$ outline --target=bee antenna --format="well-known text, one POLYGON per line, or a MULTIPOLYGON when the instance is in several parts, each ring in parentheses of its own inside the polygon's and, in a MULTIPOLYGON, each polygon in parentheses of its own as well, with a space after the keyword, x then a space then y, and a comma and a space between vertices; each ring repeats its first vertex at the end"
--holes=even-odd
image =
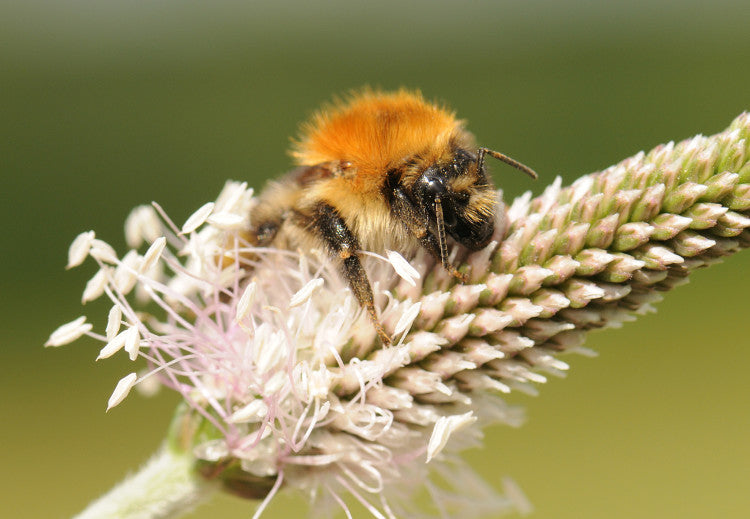
POLYGON ((504 154, 484 147, 479 147, 477 153, 477 169, 481 170, 483 166, 485 153, 525 173, 534 179, 538 179, 538 175, 534 170, 504 154))

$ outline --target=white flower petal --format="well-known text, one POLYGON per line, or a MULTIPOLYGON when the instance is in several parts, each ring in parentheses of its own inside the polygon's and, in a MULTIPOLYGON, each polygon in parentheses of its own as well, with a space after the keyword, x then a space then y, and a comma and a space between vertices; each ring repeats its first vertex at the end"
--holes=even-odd
POLYGON ((234 412, 227 420, 231 423, 238 423, 259 422, 265 417, 269 409, 262 399, 255 399, 248 404, 234 412))
POLYGON ((400 277, 413 286, 417 285, 415 280, 420 278, 420 274, 402 255, 395 251, 387 250, 386 254, 389 262, 400 277))
POLYGON ((191 215, 186 221, 182 227, 181 232, 183 234, 188 234, 196 230, 198 227, 204 223, 214 209, 214 202, 210 202, 205 204, 191 215))
POLYGON ((400 318, 395 327, 393 335, 396 336, 409 329, 413 323, 416 318, 419 314, 421 307, 421 303, 417 301, 417 303, 410 305, 402 314, 400 318))
POLYGON ((193 449, 193 454, 199 459, 210 461, 217 461, 229 455, 229 450, 225 440, 221 439, 215 439, 204 442, 193 449))
POLYGON ((329 394, 334 378, 332 373, 325 366, 321 366, 319 369, 311 372, 308 384, 308 390, 310 398, 317 398, 324 399, 329 394))
POLYGON ((214 213, 207 218, 208 223, 220 229, 229 230, 242 228, 246 219, 241 215, 228 212, 222 212, 220 213, 214 213))
POLYGON ((293 308, 301 305, 308 301, 315 291, 323 285, 324 281, 320 278, 316 278, 311 280, 296 293, 292 297, 288 308, 293 308))
POLYGON ((79 234, 72 242, 68 252, 68 262, 65 269, 69 269, 79 265, 83 262, 88 255, 95 237, 95 231, 88 231, 79 234))
POLYGON ((326 400, 315 415, 315 420, 318 421, 322 420, 328 415, 329 411, 330 411, 331 405, 330 401, 326 400))
POLYGON ((137 380, 137 374, 133 372, 124 377, 117 383, 116 387, 108 401, 107 411, 122 402, 127 396, 137 380))
POLYGON ((124 227, 125 233, 125 237, 127 245, 132 248, 136 248, 140 246, 143 240, 141 230, 140 212, 143 206, 138 206, 131 210, 126 219, 124 227))
POLYGON ((82 296, 82 304, 95 300, 103 294, 108 281, 108 272, 106 268, 101 268, 87 283, 82 296))
POLYGON ((146 397, 151 397, 157 394, 161 390, 162 384, 158 376, 155 375, 147 369, 139 371, 139 382, 135 388, 139 395, 146 397))
POLYGON ((286 372, 278 371, 264 384, 263 390, 263 394, 267 396, 273 395, 282 389, 288 380, 288 376, 286 372))
POLYGON ((109 358, 116 353, 125 346, 126 341, 128 337, 129 330, 125 330, 117 335, 113 338, 100 350, 99 354, 96 359, 97 361, 103 359, 109 358))
POLYGON ((162 231, 161 223, 157 214, 153 207, 149 205, 142 205, 133 209, 126 219, 125 228, 126 243, 132 248, 138 248, 144 241, 152 242, 161 235, 162 231))
POLYGON ((222 212, 243 212, 243 203, 251 198, 253 193, 253 188, 247 189, 247 182, 227 181, 221 192, 217 198, 216 205, 217 211, 222 212))
MULTIPOLYGON (((264 374, 279 364, 282 360, 286 358, 287 350, 284 343, 284 333, 280 330, 278 331, 264 334, 260 333, 256 334, 255 368, 259 374, 264 374), (259 338, 265 334, 265 339, 259 338)), ((270 326, 265 329, 270 330, 270 326)))
POLYGON ((255 297, 257 289, 257 284, 253 281, 248 284, 243 293, 237 305, 237 312, 235 317, 235 321, 238 322, 242 321, 248 314, 255 297))
POLYGON ((464 414, 448 416, 443 416, 439 418, 435 425, 427 447, 427 457, 426 462, 429 463, 436 455, 440 453, 447 443, 451 434, 457 430, 466 426, 476 421, 476 417, 473 416, 473 410, 464 414))
POLYGON ((158 261, 166 245, 166 238, 162 236, 155 240, 148 249, 144 255, 139 270, 140 273, 145 273, 158 261))
POLYGON ((143 258, 134 250, 130 250, 116 267, 113 277, 113 284, 117 291, 124 295, 128 294, 134 287, 138 279, 138 270, 143 258))
POLYGON ((116 336, 119 330, 121 323, 122 317, 122 313, 121 309, 119 305, 114 305, 110 310, 108 315, 108 319, 106 327, 106 336, 109 341, 116 336))
POLYGON ((139 351, 140 345, 140 335, 137 326, 132 326, 125 332, 125 341, 124 348, 126 352, 128 352, 130 360, 133 361, 137 359, 139 351))
POLYGON ((92 325, 85 322, 86 316, 82 316, 72 321, 61 326, 54 331, 44 345, 46 347, 52 346, 53 347, 61 346, 69 343, 75 340, 92 329, 92 325))
POLYGON ((94 258, 102 262, 113 264, 117 264, 118 260, 117 255, 114 249, 107 243, 101 240, 93 239, 91 246, 90 255, 94 258))

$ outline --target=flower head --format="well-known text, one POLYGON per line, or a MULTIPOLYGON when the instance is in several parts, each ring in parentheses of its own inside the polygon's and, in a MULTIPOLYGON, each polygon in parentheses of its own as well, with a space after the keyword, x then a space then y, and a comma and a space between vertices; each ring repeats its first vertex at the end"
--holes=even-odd
POLYGON ((295 488, 343 505, 342 495, 351 494, 377 517, 391 517, 409 511, 411 491, 426 487, 440 513, 466 516, 528 505, 510 483, 504 497, 498 496, 452 454, 479 441, 481 427, 491 422, 520 423, 520 411, 505 404, 500 396, 515 389, 534 394, 537 385, 569 368, 558 356, 565 352, 588 353, 581 345, 587 330, 618 325, 651 308, 662 292, 680 283, 694 269, 747 246, 750 208, 749 115, 743 114, 723 134, 658 147, 562 188, 559 178, 536 200, 527 194, 499 210, 494 240, 483 250, 470 254, 455 247, 453 257, 470 279, 462 286, 424 254, 406 260, 393 250, 383 257, 368 253, 366 268, 375 289, 382 322, 395 341, 391 347, 380 348, 375 331, 325 254, 252 247, 244 237, 254 196, 244 183, 229 182, 216 201, 202 206, 179 229, 157 205, 136 208, 126 222, 127 242, 133 249, 121 257, 91 232, 81 234, 70 247, 69 268, 92 256, 100 268, 84 289, 84 302, 105 295, 112 303, 105 332, 97 335, 83 317, 59 328, 47 343, 60 346, 86 334, 104 342, 99 359, 124 350, 132 360, 145 359, 147 369, 123 377, 110 399, 109 408, 122 401, 133 386, 155 380, 181 394, 185 403, 177 415, 171 440, 193 452, 201 475, 221 481, 227 490, 251 498, 269 498, 281 487, 295 488), (442 483, 429 482, 428 468, 442 483))

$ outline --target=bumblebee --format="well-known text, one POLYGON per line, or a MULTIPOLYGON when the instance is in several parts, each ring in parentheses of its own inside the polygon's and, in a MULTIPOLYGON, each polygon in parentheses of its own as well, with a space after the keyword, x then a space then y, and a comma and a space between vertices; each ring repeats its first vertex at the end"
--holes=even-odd
POLYGON ((536 178, 533 170, 503 154, 474 144, 474 139, 454 113, 442 106, 426 101, 419 92, 403 90, 391 93, 363 90, 323 108, 302 126, 301 134, 290 152, 299 167, 277 181, 271 182, 261 194, 250 215, 250 240, 254 245, 309 249, 317 247, 327 251, 340 268, 359 304, 368 314, 383 344, 390 344, 390 338, 380 322, 374 305, 372 288, 360 259, 360 250, 381 252, 387 249, 397 250, 409 256, 421 247, 434 256, 451 275, 463 283, 464 277, 448 260, 447 236, 471 250, 479 250, 489 243, 494 230, 497 193, 484 167, 485 156, 494 157, 536 178))

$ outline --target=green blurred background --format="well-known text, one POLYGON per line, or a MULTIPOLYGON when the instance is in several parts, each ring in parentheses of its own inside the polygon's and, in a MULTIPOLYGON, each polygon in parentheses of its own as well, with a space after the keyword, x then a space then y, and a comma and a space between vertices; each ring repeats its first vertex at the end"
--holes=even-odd
MULTIPOLYGON (((417 87, 454 107, 482 142, 534 166, 543 179, 535 184, 509 168, 495 168, 508 200, 530 187, 537 193, 558 174, 568 181, 664 141, 723 130, 738 113, 750 108, 750 19, 743 1, 606 2, 283 2, 275 3, 237 2, 49 0, 0 4, 0 160, 2 179, 2 325, 7 337, 2 341, 0 517, 68 518, 146 459, 159 445, 177 398, 165 392, 149 400, 136 395, 105 416, 105 403, 118 378, 132 369, 123 358, 93 364, 98 348, 94 341, 80 341, 63 349, 43 350, 41 345, 55 327, 81 314, 78 297, 94 266, 64 272, 67 247, 77 232, 90 229, 123 251, 122 223, 132 206, 158 200, 178 222, 218 193, 227 178, 246 180, 257 186, 290 167, 285 151, 299 121, 330 96, 361 85, 417 87)), ((503 426, 488 430, 486 449, 466 453, 478 470, 498 487, 501 476, 512 476, 537 508, 532 518, 747 518, 750 474, 747 302, 749 252, 694 276, 692 283, 667 296, 659 311, 621 329, 592 334, 587 345, 602 353, 596 360, 570 356, 571 376, 542 386, 540 398, 514 397, 528 409, 528 423, 517 431, 503 426)), ((222 495, 189 517, 251 517, 252 504, 222 495)), ((265 518, 305 516, 301 498, 283 495, 271 505, 265 518)), ((107 309, 93 304, 85 313, 103 318, 107 309)))

